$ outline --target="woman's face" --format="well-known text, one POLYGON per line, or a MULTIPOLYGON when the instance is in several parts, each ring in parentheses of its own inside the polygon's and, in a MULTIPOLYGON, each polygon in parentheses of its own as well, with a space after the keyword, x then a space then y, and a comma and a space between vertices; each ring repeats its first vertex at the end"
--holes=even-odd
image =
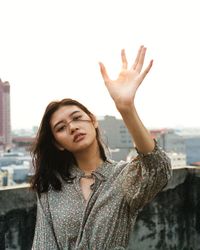
POLYGON ((81 109, 75 105, 67 105, 62 107, 61 107, 56 111, 53 114, 50 120, 50 124, 53 135, 55 139, 56 146, 61 150, 65 149, 73 153, 79 152, 87 148, 92 145, 96 142, 96 132, 95 128, 97 128, 98 124, 96 120, 92 121, 90 117, 81 109))

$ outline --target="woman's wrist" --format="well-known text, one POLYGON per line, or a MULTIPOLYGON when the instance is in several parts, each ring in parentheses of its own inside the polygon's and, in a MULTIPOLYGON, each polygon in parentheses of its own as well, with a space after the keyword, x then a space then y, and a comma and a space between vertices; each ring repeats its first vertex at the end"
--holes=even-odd
POLYGON ((132 113, 136 111, 136 110, 134 102, 133 102, 129 104, 115 104, 116 107, 120 114, 128 115, 129 114, 134 114, 132 113))

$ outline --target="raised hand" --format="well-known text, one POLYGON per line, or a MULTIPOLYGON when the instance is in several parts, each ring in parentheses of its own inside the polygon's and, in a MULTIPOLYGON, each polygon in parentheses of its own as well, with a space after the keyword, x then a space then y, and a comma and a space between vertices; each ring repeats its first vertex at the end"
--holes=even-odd
POLYGON ((128 64, 124 48, 121 52, 122 66, 122 67, 118 77, 116 80, 111 80, 108 75, 105 67, 103 63, 99 62, 101 73, 106 86, 110 94, 110 95, 114 101, 117 108, 120 109, 125 109, 129 107, 133 104, 136 92, 139 86, 151 68, 153 63, 152 59, 149 64, 143 72, 142 70, 145 56, 146 52, 146 48, 143 46, 141 46, 138 51, 134 64, 132 65, 130 69, 128 69, 128 64))

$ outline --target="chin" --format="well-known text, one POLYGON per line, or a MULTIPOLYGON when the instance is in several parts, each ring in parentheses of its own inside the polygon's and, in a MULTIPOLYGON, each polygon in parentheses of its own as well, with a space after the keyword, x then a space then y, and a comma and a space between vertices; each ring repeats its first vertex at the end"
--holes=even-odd
POLYGON ((84 151, 90 148, 90 145, 86 144, 82 145, 81 145, 73 149, 73 151, 74 153, 84 151))
POLYGON ((86 151, 90 148, 95 146, 95 141, 82 141, 82 142, 78 144, 72 149, 71 150, 72 153, 80 153, 82 151, 86 151))

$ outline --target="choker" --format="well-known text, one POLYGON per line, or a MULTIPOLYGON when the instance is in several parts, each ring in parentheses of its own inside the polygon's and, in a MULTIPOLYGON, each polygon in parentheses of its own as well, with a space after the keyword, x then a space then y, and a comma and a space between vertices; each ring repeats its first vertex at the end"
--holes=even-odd
POLYGON ((89 179, 93 178, 93 175, 91 174, 89 175, 82 175, 81 178, 85 178, 89 179))

